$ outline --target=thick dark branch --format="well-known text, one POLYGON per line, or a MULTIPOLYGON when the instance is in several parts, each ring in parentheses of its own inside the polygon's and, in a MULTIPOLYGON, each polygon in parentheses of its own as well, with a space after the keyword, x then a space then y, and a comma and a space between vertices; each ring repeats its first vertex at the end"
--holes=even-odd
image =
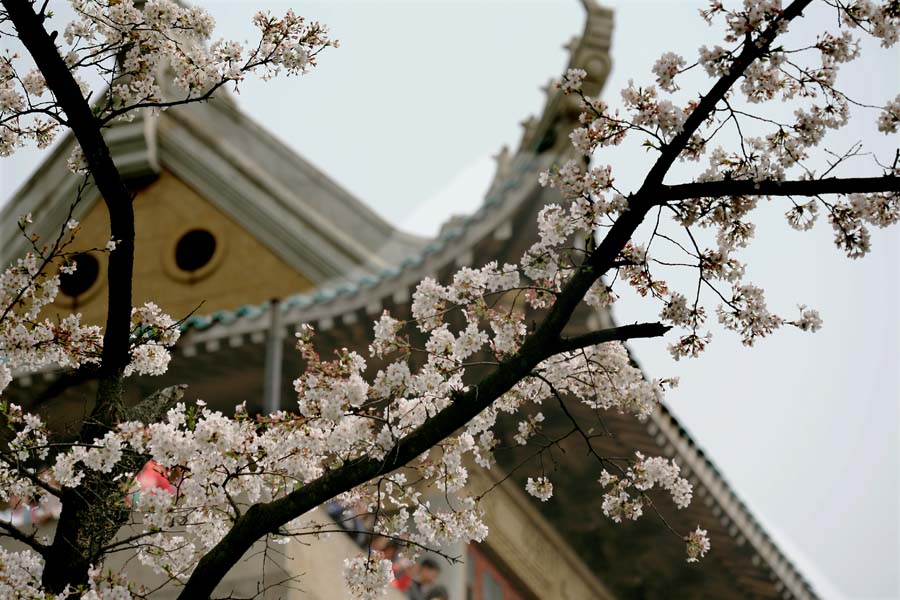
POLYGON ((144 102, 138 102, 118 109, 110 110, 104 114, 101 123, 105 125, 130 112, 146 108, 160 109, 162 110, 183 105, 209 101, 220 88, 229 82, 229 80, 221 80, 212 86, 200 96, 184 98, 179 100, 152 102, 148 101, 144 102))
POLYGON ((567 352, 602 343, 613 341, 625 341, 630 339, 660 337, 670 330, 672 326, 667 326, 660 323, 642 323, 622 326, 595 331, 580 335, 561 339, 553 348, 553 353, 567 352))
POLYGON ((133 407, 127 412, 126 420, 131 421, 139 421, 147 425, 158 422, 166 413, 172 407, 181 400, 187 387, 186 385, 180 384, 165 388, 154 393, 133 407))
POLYGON ((37 541, 34 534, 27 535, 11 524, 0 521, 0 536, 5 536, 26 545, 42 556, 48 551, 49 547, 37 541))
POLYGON ((649 172, 637 195, 640 196, 662 184, 664 177, 687 145, 693 135, 714 111, 719 102, 725 98, 728 92, 743 75, 751 64, 766 55, 775 39, 787 29, 787 24, 799 16, 813 0, 794 0, 783 12, 780 18, 774 21, 754 39, 748 39, 739 55, 735 58, 728 72, 717 81, 705 96, 701 98, 696 107, 687 118, 681 131, 665 146, 656 162, 649 172))
POLYGON ((754 40, 748 41, 741 52, 735 59, 729 71, 718 80, 686 119, 682 131, 665 146, 639 189, 629 200, 629 209, 620 216, 593 253, 589 261, 596 277, 602 276, 610 267, 644 219, 647 213, 657 202, 664 178, 693 135, 713 112, 720 101, 725 98, 728 92, 743 75, 751 64, 768 53, 770 46, 779 34, 786 30, 786 24, 800 15, 812 0, 795 0, 783 11, 781 19, 773 23, 754 40))
POLYGON ((670 185, 661 185, 655 199, 659 202, 707 197, 755 196, 813 196, 828 194, 872 193, 883 192, 900 192, 900 177, 891 176, 880 177, 842 178, 828 178, 812 180, 797 180, 785 181, 765 180, 761 181, 745 180, 727 180, 670 185))

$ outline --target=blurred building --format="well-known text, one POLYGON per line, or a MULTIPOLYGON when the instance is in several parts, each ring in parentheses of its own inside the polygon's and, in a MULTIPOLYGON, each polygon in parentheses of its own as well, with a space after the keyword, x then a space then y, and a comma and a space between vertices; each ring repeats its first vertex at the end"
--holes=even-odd
MULTIPOLYGON (((302 323, 313 323, 322 355, 330 348, 366 348, 371 337, 371 320, 385 309, 407 317, 413 288, 426 275, 445 280, 460 266, 479 266, 491 260, 514 263, 536 238, 536 214, 545 203, 559 201, 556 192, 538 186, 538 173, 573 156, 567 134, 577 121, 578 103, 550 88, 541 114, 526 120, 519 148, 498 154, 496 176, 478 212, 449 220, 433 240, 401 233, 238 110, 227 94, 212 102, 180 107, 113 127, 106 136, 116 162, 136 192, 137 246, 134 287, 136 304, 153 300, 174 317, 187 316, 169 373, 162 377, 138 380, 131 391, 135 400, 165 385, 188 382, 188 393, 226 411, 246 400, 251 411, 265 412, 293 406, 292 381, 302 367, 291 333, 302 323)), ((452 600, 727 598, 814 598, 812 589, 731 490, 725 480, 664 406, 645 423, 612 412, 603 418, 614 435, 597 443, 598 451, 611 456, 630 456, 634 450, 673 457, 696 488, 693 506, 680 512, 665 501, 658 506, 669 525, 685 533, 700 524, 709 530, 713 549, 705 560, 692 566, 684 561, 684 546, 652 514, 635 523, 615 525, 600 512, 599 466, 576 447, 560 456, 552 502, 540 503, 521 492, 526 470, 507 479, 502 476, 522 459, 518 452, 500 454, 501 470, 472 469, 472 484, 477 490, 497 486, 484 502, 491 533, 485 543, 455 550, 464 563, 443 568, 440 578, 452 600)), ((63 222, 79 182, 65 168, 72 141, 60 144, 2 212, 2 257, 7 262, 27 249, 15 228, 16 216, 30 211, 46 236, 63 222)), ((6 394, 11 400, 41 412, 57 429, 70 430, 90 408, 92 384, 77 373, 20 374, 6 394)), ((340 558, 359 551, 349 535, 338 534, 325 541, 291 545, 280 559, 286 572, 304 573, 290 597, 340 598, 340 558)), ((570 66, 587 70, 587 92, 599 93, 610 69, 611 12, 589 2, 584 33, 570 44, 570 66)), ((103 322, 106 301, 105 256, 84 254, 54 307, 58 312, 81 311, 89 321, 103 322)), ((77 243, 83 248, 102 247, 109 237, 104 205, 89 192, 74 211, 83 226, 77 243)), ((240 565, 221 589, 239 594, 253 593, 262 568, 258 559, 240 565)), ((582 308, 576 315, 569 334, 612 325, 612 315, 582 308)), ((547 406, 547 434, 564 432, 567 421, 547 406)), ((331 517, 319 511, 309 519, 326 520, 331 517)))

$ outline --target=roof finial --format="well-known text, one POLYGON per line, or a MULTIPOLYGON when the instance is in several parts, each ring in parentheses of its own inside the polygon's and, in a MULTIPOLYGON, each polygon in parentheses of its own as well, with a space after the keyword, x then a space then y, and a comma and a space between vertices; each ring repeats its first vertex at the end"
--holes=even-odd
MULTIPOLYGON (((568 50, 569 56, 568 68, 582 69, 587 73, 582 88, 587 95, 594 96, 599 93, 610 71, 611 63, 609 56, 613 23, 613 14, 611 10, 602 6, 595 0, 581 0, 587 14, 582 35, 573 37, 564 47, 568 50)), ((556 148, 561 150, 568 137, 562 133, 576 126, 581 107, 579 98, 572 96, 564 96, 553 83, 541 88, 546 93, 546 102, 541 115, 536 119, 530 119, 523 124, 524 130, 520 149, 540 153, 556 148)))
POLYGON ((507 178, 511 171, 512 156, 509 147, 504 144, 493 158, 496 162, 496 170, 494 178, 494 182, 501 181, 507 178))

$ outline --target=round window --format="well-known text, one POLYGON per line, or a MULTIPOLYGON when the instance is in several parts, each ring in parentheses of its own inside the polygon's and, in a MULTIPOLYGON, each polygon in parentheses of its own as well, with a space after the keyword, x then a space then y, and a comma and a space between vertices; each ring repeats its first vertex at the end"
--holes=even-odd
POLYGON ((184 234, 176 244, 175 253, 175 262, 178 268, 185 272, 192 273, 207 265, 213 258, 216 248, 216 240, 212 233, 203 229, 195 229, 184 234))
POLYGON ((80 296, 89 290, 97 280, 99 274, 100 266, 96 258, 90 254, 85 253, 75 255, 70 260, 76 265, 76 270, 72 273, 61 273, 59 289, 64 294, 73 298, 80 296))

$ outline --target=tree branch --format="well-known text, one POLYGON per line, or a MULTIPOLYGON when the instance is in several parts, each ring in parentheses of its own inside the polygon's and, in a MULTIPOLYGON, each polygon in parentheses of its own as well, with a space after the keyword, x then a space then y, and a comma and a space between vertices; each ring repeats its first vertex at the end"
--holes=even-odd
POLYGON ((133 421, 139 421, 148 425, 159 421, 171 407, 181 400, 188 385, 179 384, 165 388, 154 393, 143 400, 129 410, 126 415, 126 420, 133 421))
POLYGON ((673 327, 656 322, 628 325, 594 331, 580 335, 561 339, 554 345, 552 350, 554 354, 571 351, 594 345, 612 341, 625 341, 630 339, 660 337, 673 327))
POLYGON ((39 542, 35 538, 35 534, 27 535, 20 530, 9 523, 0 521, 0 529, 2 529, 0 536, 5 536, 24 544, 28 546, 42 556, 49 550, 49 547, 39 542))
POLYGON ((765 180, 760 181, 746 180, 727 180, 668 185, 661 185, 656 196, 657 202, 707 197, 756 196, 814 196, 824 194, 875 193, 880 192, 900 192, 900 177, 892 176, 845 178, 827 178, 811 180, 795 180, 787 181, 765 180))

